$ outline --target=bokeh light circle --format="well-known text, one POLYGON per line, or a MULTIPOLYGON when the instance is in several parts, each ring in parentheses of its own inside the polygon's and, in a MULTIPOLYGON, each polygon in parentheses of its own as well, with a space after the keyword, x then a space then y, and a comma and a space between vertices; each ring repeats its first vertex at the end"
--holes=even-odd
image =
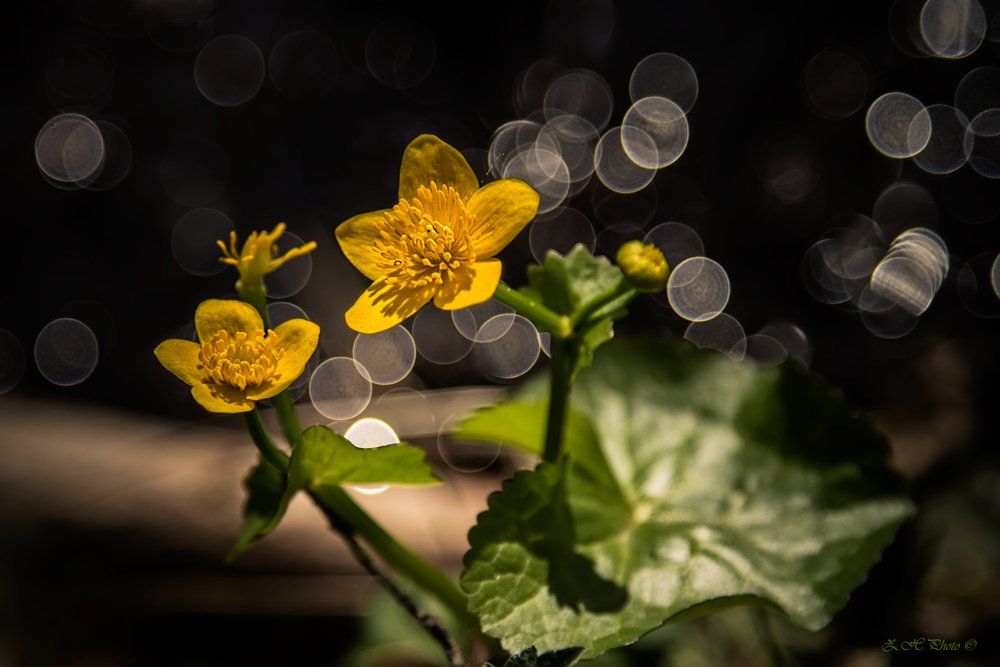
POLYGON ((608 125, 613 109, 613 98, 610 86, 598 73, 585 69, 574 69, 562 74, 549 85, 543 101, 544 117, 549 121, 559 116, 568 115, 582 118, 599 131, 608 125))
POLYGON ((1000 299, 1000 255, 999 253, 991 265, 990 278, 991 285, 996 296, 1000 299))
POLYGON ((991 319, 1000 318, 1000 293, 997 288, 997 274, 998 254, 991 252, 978 254, 965 262, 958 272, 956 286, 960 301, 967 311, 977 317, 991 319))
POLYGON ((97 337, 89 327, 79 320, 72 318, 59 318, 47 324, 41 331, 36 339, 34 349, 34 358, 39 371, 49 382, 59 386, 71 386, 81 383, 92 374, 98 362, 99 350, 97 337))
POLYGON ((340 67, 340 57, 336 47, 331 39, 323 33, 313 30, 296 30, 286 34, 279 39, 272 49, 268 59, 268 75, 275 88, 285 96, 294 99, 314 99, 323 97, 331 93, 337 81, 340 67))
MULTIPOLYGON (((491 299, 485 302, 462 309, 451 311, 451 316, 454 326, 462 336, 474 342, 485 342, 478 337, 483 326, 487 321, 498 315, 508 315, 514 313, 512 308, 495 299, 491 299)), ((498 337, 505 332, 497 328, 497 323, 501 322, 512 323, 512 318, 497 320, 485 333, 498 337)))
POLYGON ((14 388, 22 377, 26 366, 25 354, 21 343, 13 334, 0 328, 0 395, 6 394, 14 388))
POLYGON ((648 97, 661 97, 673 101, 686 115, 693 107, 699 94, 699 85, 696 72, 687 60, 673 53, 660 52, 649 55, 642 59, 632 71, 629 81, 629 95, 633 102, 648 97))
POLYGON ((207 276, 219 273, 225 269, 226 265, 219 261, 220 253, 216 240, 227 241, 234 226, 230 218, 220 211, 210 208, 198 208, 188 212, 177 221, 171 237, 171 249, 178 264, 187 272, 197 276, 207 276))
POLYGON ((539 194, 538 214, 544 214, 558 207, 568 197, 571 181, 569 171, 561 156, 556 152, 535 146, 518 152, 503 164, 502 178, 515 178, 525 181, 539 194))
POLYGON ((207 100, 219 106, 232 107, 241 105, 251 100, 261 88, 265 77, 265 63, 263 55, 257 45, 249 39, 240 35, 224 35, 213 39, 202 48, 194 63, 194 76, 196 87, 207 100))
POLYGON ((701 238, 692 228, 677 222, 667 222, 655 226, 644 236, 643 241, 653 245, 662 252, 671 269, 690 257, 700 256, 704 254, 704 246, 701 238))
POLYGON ((509 380, 522 376, 534 366, 540 354, 540 344, 537 330, 530 321, 519 315, 500 314, 484 323, 480 330, 506 330, 503 334, 488 342, 477 343, 473 351, 473 359, 477 367, 487 376, 494 379, 509 380))
POLYGON ((366 409, 372 398, 372 383, 366 369, 351 357, 332 357, 321 363, 313 372, 309 381, 309 394, 312 405, 322 415, 333 420, 345 420, 354 418, 366 409))
POLYGON ((124 180, 130 172, 132 164, 132 157, 131 144, 125 132, 117 125, 108 121, 101 120, 96 123, 101 132, 104 144, 104 159, 100 170, 83 184, 88 190, 101 191, 108 190, 116 186, 124 180))
POLYGON ((689 138, 689 128, 687 119, 682 109, 671 100, 661 97, 645 97, 636 101, 626 113, 622 123, 621 139, 625 151, 636 164, 647 169, 659 169, 673 164, 686 149, 689 138), (645 137, 652 139, 656 150, 650 155, 645 137), (641 133, 632 132, 626 128, 637 128, 641 133))
POLYGON ((493 464, 501 454, 502 442, 495 440, 461 438, 453 434, 459 424, 467 415, 452 415, 445 419, 438 431, 437 443, 437 450, 443 461, 454 470, 464 473, 474 473, 483 471, 493 464))
POLYGON ((376 80, 387 87, 399 90, 406 90, 419 84, 428 76, 433 68, 437 54, 435 41, 431 32, 421 23, 409 19, 393 18, 385 21, 375 28, 368 38, 365 47, 365 60, 369 71, 376 80))
POLYGON ((987 31, 987 22, 985 12, 978 0, 925 0, 920 13, 920 32, 925 45, 938 57, 950 59, 958 59, 966 57, 975 52, 983 42, 987 31))
MULTIPOLYGON (((360 449, 369 449, 399 444, 400 440, 394 429, 386 422, 378 418, 365 417, 354 422, 344 432, 343 437, 360 449)), ((389 485, 378 485, 376 486, 352 486, 357 491, 369 495, 380 493, 388 489, 389 485)))
POLYGON ((965 74, 957 86, 954 97, 954 106, 964 114, 966 118, 972 119, 990 109, 1000 108, 1000 68, 993 66, 983 66, 974 69, 965 74))
POLYGON ((970 150, 971 136, 967 133, 969 122, 962 112, 948 105, 936 104, 927 107, 932 129, 930 138, 924 149, 912 158, 915 164, 927 173, 938 175, 950 173, 958 169, 967 161, 970 150))
MULTIPOLYGON (((312 273, 313 265, 312 254, 308 253, 294 258, 287 262, 268 276, 267 281, 268 296, 281 299, 290 297, 298 293, 307 285, 312 273)), ((292 249, 304 245, 304 240, 296 234, 286 231, 277 241, 278 251, 275 255, 280 256, 292 249)))
POLYGON ((709 320, 691 322, 685 331, 684 338, 702 349, 712 349, 728 355, 737 361, 744 358, 746 337, 744 329, 737 319, 725 313, 723 313, 709 320))
POLYGON ((52 118, 44 125, 36 136, 34 148, 36 163, 43 174, 60 183, 79 183, 95 175, 103 164, 105 152, 104 138, 98 126, 90 119, 82 115, 74 113, 65 113, 52 118))
POLYGON ((936 202, 931 194, 922 185, 909 181, 898 181, 885 188, 880 194, 873 207, 872 218, 885 238, 891 238, 908 228, 917 227, 932 229, 937 226, 939 216, 936 202))
POLYGON ((667 290, 668 301, 675 312, 684 319, 695 322, 707 321, 719 315, 727 305, 730 295, 730 281, 723 267, 717 262, 705 257, 693 257, 683 261, 672 270, 668 279, 667 290))
POLYGON ((969 166, 978 174, 989 179, 1000 179, 1000 108, 985 110, 970 121, 966 134, 966 148, 969 166))
POLYGON ((429 304, 421 309, 414 318, 412 324, 412 335, 416 349, 420 356, 432 363, 443 365, 455 363, 466 357, 472 349, 473 341, 461 333, 454 324, 451 312, 442 310, 429 304))
POLYGON ((398 325, 385 331, 374 334, 358 334, 353 345, 353 358, 366 369, 371 382, 381 385, 390 385, 400 381, 408 375, 414 366, 416 357, 416 349, 414 338, 404 327, 398 325))
POLYGON ((864 68, 859 61, 850 55, 841 51, 828 50, 821 52, 812 58, 803 70, 802 85, 805 98, 814 112, 824 118, 834 120, 844 119, 854 114, 863 107, 868 91, 867 75, 864 68))
POLYGON ((95 112, 104 106, 110 98, 113 88, 114 68, 106 55, 89 44, 74 42, 61 48, 49 64, 45 71, 45 85, 49 100, 55 108, 68 111, 95 112))
POLYGON ((630 154, 639 154, 643 156, 646 163, 659 159, 655 141, 641 130, 634 127, 616 127, 609 130, 602 136, 595 149, 594 157, 595 171, 602 183, 610 190, 624 194, 636 192, 649 185, 656 173, 655 168, 644 167, 633 160, 630 154), (626 135, 629 151, 625 149, 626 135))
POLYGON ((529 227, 529 245, 532 255, 537 262, 542 263, 547 252, 551 249, 565 256, 576 244, 582 244, 593 253, 596 243, 596 233, 590 220, 578 210, 567 207, 561 207, 548 216, 535 220, 529 227))
POLYGON ((900 159, 914 156, 924 149, 931 137, 931 122, 929 112, 917 98, 902 92, 889 92, 876 99, 869 108, 866 118, 866 132, 871 143, 876 150, 888 157, 900 159))

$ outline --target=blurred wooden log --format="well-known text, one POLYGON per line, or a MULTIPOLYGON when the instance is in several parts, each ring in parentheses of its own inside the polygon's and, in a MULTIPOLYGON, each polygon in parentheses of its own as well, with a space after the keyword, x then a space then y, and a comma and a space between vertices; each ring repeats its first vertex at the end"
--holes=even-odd
MULTIPOLYGON (((0 525, 12 532, 45 522, 65 524, 83 531, 122 531, 152 549, 196 555, 211 563, 220 562, 238 533, 243 501, 242 478, 258 457, 238 419, 210 418, 194 423, 175 423, 90 405, 33 401, 6 396, 0 403, 0 525)), ((322 516, 305 496, 296 497, 281 525, 234 564, 227 574, 182 572, 148 581, 146 595, 151 604, 165 608, 226 612, 306 614, 320 612, 341 613, 370 587, 339 538, 329 532, 322 516), (266 593, 282 590, 280 601, 266 593)), ((392 488, 378 495, 354 494, 357 500, 402 541, 440 566, 457 571, 466 545, 466 532, 510 467, 474 474, 459 472, 445 463, 434 445, 439 427, 451 418, 497 400, 500 391, 491 387, 402 393, 386 395, 362 415, 383 418, 410 442, 425 439, 429 457, 445 484, 425 489, 392 488)), ((304 424, 327 422, 318 413, 299 405, 304 424)), ((273 415, 265 413, 265 422, 273 425, 273 415)))

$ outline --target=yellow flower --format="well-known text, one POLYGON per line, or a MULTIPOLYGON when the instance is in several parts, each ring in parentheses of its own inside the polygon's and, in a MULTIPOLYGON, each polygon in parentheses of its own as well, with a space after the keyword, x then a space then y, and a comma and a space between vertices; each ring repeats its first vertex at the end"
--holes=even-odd
POLYGON ((540 197, 529 185, 517 179, 500 179, 481 187, 464 157, 454 148, 429 134, 416 137, 404 151, 400 173, 399 202, 392 208, 357 215, 337 226, 336 237, 348 261, 373 282, 345 315, 348 326, 361 333, 377 333, 398 324, 433 299, 436 306, 446 310, 465 308, 490 299, 501 276, 501 263, 493 258, 535 217, 540 197))
POLYGON ((263 284, 263 277, 279 268, 290 260, 307 254, 318 246, 313 240, 289 251, 279 257, 277 242, 286 230, 286 223, 278 223, 271 232, 261 231, 251 233, 243 245, 242 250, 237 250, 237 236, 235 231, 230 232, 229 247, 221 240, 216 241, 224 256, 219 261, 236 267, 240 277, 236 286, 242 296, 247 289, 260 289, 263 284))
POLYGON ((241 301, 211 299, 200 304, 195 315, 195 326, 201 344, 186 340, 172 339, 162 342, 153 352, 161 364, 191 387, 194 399, 211 413, 238 413, 253 410, 255 401, 275 396, 300 376, 318 343, 319 326, 305 319, 292 319, 265 333, 261 317, 253 307, 241 301))

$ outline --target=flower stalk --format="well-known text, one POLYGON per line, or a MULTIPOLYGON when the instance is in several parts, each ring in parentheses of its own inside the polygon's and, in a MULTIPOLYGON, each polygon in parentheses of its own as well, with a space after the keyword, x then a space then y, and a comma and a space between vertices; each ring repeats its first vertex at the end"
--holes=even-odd
POLYGON ((518 291, 512 289, 502 282, 497 285, 493 297, 512 308, 519 314, 528 319, 540 329, 551 333, 554 338, 563 339, 567 338, 573 333, 569 317, 555 312, 518 291))

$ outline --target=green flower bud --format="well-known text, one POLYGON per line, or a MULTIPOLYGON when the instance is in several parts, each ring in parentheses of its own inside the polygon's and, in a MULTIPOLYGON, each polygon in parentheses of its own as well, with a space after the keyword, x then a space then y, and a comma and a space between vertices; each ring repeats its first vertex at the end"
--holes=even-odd
POLYGON ((663 289, 666 285, 669 272, 669 266, 662 252, 653 245, 636 240, 625 242, 619 249, 616 256, 617 263, 627 279, 640 291, 653 292, 663 289))

